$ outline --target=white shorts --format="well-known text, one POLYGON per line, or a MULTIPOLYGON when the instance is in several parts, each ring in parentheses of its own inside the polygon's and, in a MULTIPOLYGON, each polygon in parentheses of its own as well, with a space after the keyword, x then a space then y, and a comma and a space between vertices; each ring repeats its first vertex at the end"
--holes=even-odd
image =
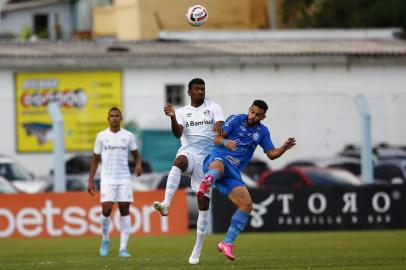
POLYGON ((100 188, 100 202, 133 202, 133 190, 131 181, 127 181, 123 183, 114 184, 110 183, 104 183, 104 181, 101 181, 100 188))
MULTIPOLYGON (((188 166, 186 170, 186 171, 182 173, 191 176, 191 187, 194 192, 197 193, 200 183, 204 176, 203 168, 203 164, 204 158, 201 158, 201 157, 189 152, 185 151, 181 151, 179 152, 178 152, 177 156, 183 155, 187 157, 188 161, 188 166)), ((211 198, 211 189, 205 196, 209 198, 211 198)))

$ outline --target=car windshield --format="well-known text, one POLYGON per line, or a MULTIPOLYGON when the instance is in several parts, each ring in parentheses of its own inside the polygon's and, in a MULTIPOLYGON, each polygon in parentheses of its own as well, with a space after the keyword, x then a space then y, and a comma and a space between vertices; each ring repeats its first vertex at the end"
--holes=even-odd
POLYGON ((24 168, 13 163, 2 163, 4 164, 0 164, 0 175, 10 181, 23 181, 30 180, 30 175, 24 168))

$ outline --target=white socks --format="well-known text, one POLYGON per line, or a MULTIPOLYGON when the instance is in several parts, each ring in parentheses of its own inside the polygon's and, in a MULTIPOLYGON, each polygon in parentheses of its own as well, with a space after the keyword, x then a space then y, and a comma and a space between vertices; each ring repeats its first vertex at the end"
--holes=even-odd
POLYGON ((109 240, 109 234, 110 218, 108 217, 104 217, 106 216, 101 215, 102 234, 102 239, 105 240, 109 240))
POLYGON ((121 216, 120 219, 120 246, 119 250, 121 251, 122 250, 127 249, 127 245, 129 237, 131 226, 130 214, 126 216, 121 216))
POLYGON ((192 253, 191 257, 199 257, 202 247, 204 239, 208 229, 209 217, 209 211, 200 211, 199 209, 199 213, 197 223, 197 233, 196 240, 192 253))
POLYGON ((182 172, 178 167, 174 166, 173 165, 168 175, 167 184, 166 182, 165 196, 164 201, 161 203, 163 204, 167 207, 169 207, 171 203, 173 197, 177 190, 179 185, 182 172))

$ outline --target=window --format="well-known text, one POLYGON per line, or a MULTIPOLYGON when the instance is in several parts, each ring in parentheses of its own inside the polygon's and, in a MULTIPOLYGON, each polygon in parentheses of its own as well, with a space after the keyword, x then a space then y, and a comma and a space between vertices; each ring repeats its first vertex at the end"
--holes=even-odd
POLYGON ((185 103, 184 98, 184 94, 185 86, 183 85, 166 85, 166 103, 169 103, 175 106, 183 106, 185 103))
POLYGON ((33 19, 33 32, 40 38, 46 39, 49 38, 49 32, 48 18, 48 14, 34 14, 33 19))

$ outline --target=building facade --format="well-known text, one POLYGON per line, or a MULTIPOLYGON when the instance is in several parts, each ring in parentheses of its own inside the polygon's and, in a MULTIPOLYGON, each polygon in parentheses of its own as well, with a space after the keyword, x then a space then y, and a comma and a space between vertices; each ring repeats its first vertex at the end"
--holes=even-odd
MULTIPOLYGON (((116 99, 97 90, 91 82, 104 79, 104 75, 96 72, 119 73, 119 86, 109 91, 121 91, 121 98, 118 104, 122 106, 126 123, 132 123, 145 133, 140 135, 146 142, 143 151, 145 157, 154 159, 157 163, 161 160, 160 169, 170 166, 171 158, 157 155, 166 147, 160 144, 171 138, 170 122, 163 112, 163 105, 169 101, 178 107, 188 104, 187 84, 192 78, 199 77, 206 81, 206 96, 220 104, 227 116, 234 113, 246 113, 254 98, 267 101, 270 108, 264 123, 269 126, 274 143, 279 146, 287 137, 296 137, 298 144, 294 151, 270 164, 274 168, 283 165, 291 159, 301 157, 334 155, 347 144, 361 145, 361 123, 354 100, 355 95, 362 94, 366 97, 372 117, 372 143, 387 143, 397 145, 406 145, 406 127, 402 124, 406 115, 406 41, 377 36, 371 38, 362 34, 362 38, 345 38, 320 40, 320 38, 292 39, 288 37, 276 39, 219 41, 170 41, 97 43, 91 42, 22 44, 18 46, 10 44, 0 44, 0 86, 2 90, 0 94, 1 125, 3 129, 0 153, 16 156, 38 174, 46 174, 52 166, 52 154, 48 151, 18 151, 17 135, 20 113, 23 89, 19 87, 18 80, 26 75, 52 73, 61 81, 68 72, 76 74, 77 88, 86 88, 85 81, 89 81, 88 99, 104 97, 111 101, 116 99)), ((101 120, 97 120, 98 128, 108 124, 103 114, 101 120)), ((171 142, 167 147, 174 153, 176 146, 171 142)), ((104 109, 117 103, 107 102, 104 109)), ((265 159, 258 149, 256 156, 265 159)), ((65 105, 64 110, 71 108, 65 105)))

